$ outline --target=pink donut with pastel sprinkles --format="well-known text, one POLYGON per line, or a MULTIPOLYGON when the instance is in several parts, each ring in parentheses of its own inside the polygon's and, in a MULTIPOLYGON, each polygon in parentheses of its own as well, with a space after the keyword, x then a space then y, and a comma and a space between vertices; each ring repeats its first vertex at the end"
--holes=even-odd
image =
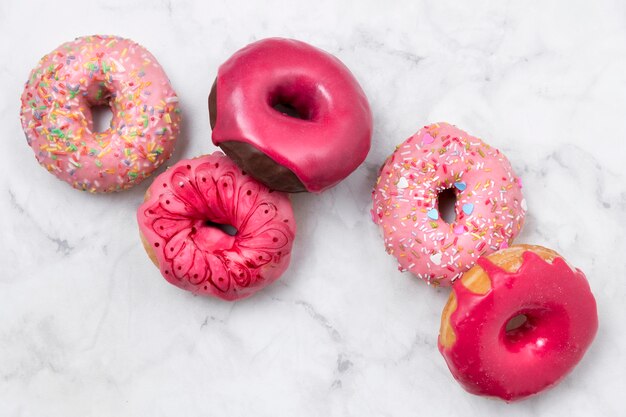
POLYGON ((57 177, 78 189, 93 192, 109 192, 127 189, 147 177, 169 157, 173 150, 179 130, 180 117, 177 97, 165 73, 155 58, 144 48, 133 41, 113 36, 86 36, 64 44, 42 58, 32 71, 22 94, 21 121, 28 143, 34 151, 38 162, 57 177), (113 115, 109 129, 97 133, 94 128, 92 109, 96 106, 109 106, 113 115))
POLYGON ((436 123, 423 128, 400 145, 382 166, 373 194, 372 219, 382 229, 386 251, 397 258, 400 271, 408 271, 430 284, 448 286, 474 265, 478 258, 509 246, 522 228, 526 211, 526 203, 521 192, 521 183, 504 154, 475 137, 447 123, 436 123), (439 194, 448 189, 453 190, 456 196, 455 211, 456 219, 451 223, 444 221, 439 211, 439 194))

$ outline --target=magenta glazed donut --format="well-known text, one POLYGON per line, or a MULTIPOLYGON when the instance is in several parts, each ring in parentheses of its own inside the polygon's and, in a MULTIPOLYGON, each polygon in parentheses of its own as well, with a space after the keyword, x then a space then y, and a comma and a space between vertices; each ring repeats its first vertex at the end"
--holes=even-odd
POLYGON ((526 212, 526 204, 521 191, 521 184, 504 154, 480 140, 447 123, 437 123, 425 127, 398 146, 382 167, 373 194, 372 220, 382 228, 386 251, 397 258, 400 270, 407 270, 431 284, 447 286, 473 265, 478 257, 508 246, 521 230, 526 212), (450 189, 456 197, 455 211, 456 219, 451 224, 444 221, 439 210, 439 194, 450 189))
POLYGON ((364 160, 370 148, 372 129, 372 116, 366 96, 350 71, 334 56, 300 41, 277 38, 270 38, 253 43, 238 51, 221 65, 209 97, 210 122, 213 129, 212 140, 243 169, 272 189, 289 192, 320 192, 336 184, 356 169, 364 160))
POLYGON ((275 281, 288 268, 296 227, 288 194, 274 192, 241 171, 230 159, 219 151, 212 154, 179 162, 157 177, 146 193, 145 201, 138 209, 137 216, 141 237, 147 252, 166 280, 174 285, 197 294, 219 297, 228 301, 246 297, 275 281))
POLYGON ((443 311, 438 346, 454 378, 470 393, 501 398, 507 402, 525 398, 555 385, 565 377, 583 357, 597 333, 598 321, 596 302, 583 272, 571 266, 555 251, 540 246, 514 245, 480 259, 453 287, 447 304, 443 311))
POLYGON ((107 192, 123 190, 136 184, 148 176, 168 158, 173 150, 179 130, 180 117, 177 97, 165 73, 154 57, 144 48, 133 41, 113 36, 86 36, 64 44, 42 58, 30 75, 22 95, 21 120, 28 143, 34 151, 37 161, 54 175, 78 189, 93 192, 107 192), (92 106, 109 106, 113 115, 110 128, 102 132, 93 131, 92 106))

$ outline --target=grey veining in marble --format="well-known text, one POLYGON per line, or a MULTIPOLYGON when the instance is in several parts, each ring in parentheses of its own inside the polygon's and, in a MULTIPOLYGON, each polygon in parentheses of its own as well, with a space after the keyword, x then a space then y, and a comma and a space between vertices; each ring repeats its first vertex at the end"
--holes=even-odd
POLYGON ((180 0, 0 1, 0 136, 3 154, 0 177, 0 416, 453 416, 625 416, 621 400, 626 389, 625 276, 626 224, 626 3, 619 1, 366 1, 264 2, 180 0), (365 163, 340 185, 320 195, 294 195, 293 202, 299 230, 291 267, 279 282, 251 298, 234 304, 196 297, 166 283, 144 253, 136 231, 135 212, 149 181, 127 192, 106 196, 90 195, 73 190, 39 167, 26 143, 19 122, 19 98, 28 73, 42 55, 75 36, 97 33, 117 34, 141 42, 161 61, 181 99, 185 128, 172 161, 212 151, 206 102, 218 65, 244 44, 269 36, 295 37, 333 52, 351 68, 370 98, 375 120, 373 147, 365 163), (529 209, 526 226, 518 241, 553 247, 586 272, 599 305, 600 331, 583 361, 558 387, 540 396, 512 405, 468 395, 455 383, 436 347, 439 318, 449 290, 430 288, 396 268, 369 216, 370 192, 379 166, 397 144, 424 124, 439 121, 452 122, 504 151, 522 178, 529 209))

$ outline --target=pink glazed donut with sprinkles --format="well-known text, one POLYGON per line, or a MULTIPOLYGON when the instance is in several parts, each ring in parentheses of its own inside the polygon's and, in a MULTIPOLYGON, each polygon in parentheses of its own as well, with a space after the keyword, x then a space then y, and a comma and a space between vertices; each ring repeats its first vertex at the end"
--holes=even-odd
POLYGON ((504 154, 475 137, 447 123, 437 123, 425 127, 398 146, 382 167, 373 194, 372 219, 382 229, 386 251, 397 258, 400 271, 409 271, 421 279, 436 286, 449 286, 475 263, 479 257, 509 246, 522 228, 526 211, 526 203, 521 192, 521 183, 504 154), (444 222, 439 211, 439 193, 449 189, 453 190, 456 197, 455 211, 456 219, 451 223, 444 222))
POLYGON ((138 183, 148 176, 168 158, 173 150, 179 130, 180 117, 177 97, 165 73, 154 57, 145 49, 133 41, 113 36, 86 36, 64 44, 42 58, 30 75, 22 95, 21 120, 28 144, 32 147, 38 162, 57 177, 78 189, 93 192, 108 192, 126 189, 138 183), (92 109, 96 106, 109 106, 113 115, 109 129, 97 133, 94 128, 92 109))

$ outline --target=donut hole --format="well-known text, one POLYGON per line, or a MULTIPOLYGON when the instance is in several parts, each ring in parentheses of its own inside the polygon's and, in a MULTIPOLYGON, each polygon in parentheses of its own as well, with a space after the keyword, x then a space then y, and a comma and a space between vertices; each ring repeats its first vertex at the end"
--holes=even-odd
POLYGON ((296 78, 279 83, 269 94, 268 101, 269 106, 275 111, 287 117, 308 121, 313 121, 317 116, 319 104, 317 89, 315 83, 305 78, 296 78))
POLYGON ((298 109, 293 106, 293 104, 288 102, 289 101, 279 99, 279 101, 272 106, 275 110, 289 117, 305 120, 307 120, 309 116, 305 109, 298 109))
POLYGON ((531 346, 538 342, 542 343, 540 335, 537 334, 537 317, 529 312, 522 312, 516 314, 507 320, 504 325, 502 331, 502 337, 504 343, 511 352, 518 352, 529 346, 531 346))
POLYGON ((234 236, 238 234, 238 229, 235 227, 231 225, 227 224, 222 224, 214 222, 209 220, 205 220, 203 224, 205 227, 214 228, 220 230, 224 233, 230 236, 234 236))
POLYGON ((512 334, 517 331, 528 322, 528 317, 524 314, 519 314, 509 319, 505 327, 505 331, 508 336, 512 334))
POLYGON ((113 117, 113 113, 109 105, 101 104, 103 105, 95 105, 91 107, 92 118, 93 122, 93 133, 99 133, 104 132, 110 128, 113 117))
POLYGON ((538 352, 553 348, 558 346, 561 347, 567 343, 568 335, 567 331, 569 319, 562 306, 554 305, 548 305, 526 308, 515 313, 507 320, 503 323, 501 334, 502 340, 509 351, 514 352, 538 352))
POLYGON ((443 221, 449 224, 456 222, 456 213, 455 206, 456 208, 457 198, 456 191, 452 188, 448 188, 439 192, 437 196, 437 207, 440 216, 443 221))

